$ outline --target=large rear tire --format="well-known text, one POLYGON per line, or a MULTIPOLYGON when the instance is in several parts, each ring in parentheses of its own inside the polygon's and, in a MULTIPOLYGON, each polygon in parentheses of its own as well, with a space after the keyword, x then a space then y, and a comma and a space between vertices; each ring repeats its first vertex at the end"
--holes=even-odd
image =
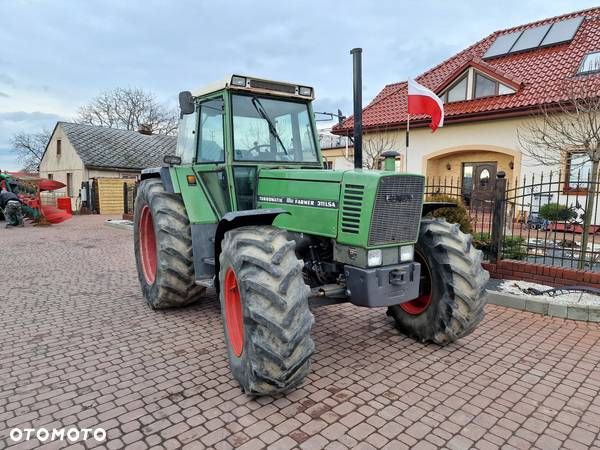
POLYGON ((269 395, 287 391, 299 385, 310 371, 310 357, 314 351, 314 344, 310 334, 314 319, 308 305, 309 288, 304 282, 302 272, 303 263, 295 256, 295 243, 287 239, 285 231, 271 226, 246 226, 229 231, 224 236, 220 258, 220 301, 231 370, 243 391, 250 395, 269 395))
POLYGON ((405 334, 423 342, 433 342, 441 345, 445 345, 471 333, 484 317, 484 307, 486 303, 485 287, 490 275, 481 267, 482 253, 472 245, 472 237, 461 232, 458 224, 449 224, 444 219, 422 220, 418 242, 415 247, 415 260, 421 263, 421 281, 419 297, 410 302, 388 308, 388 315, 394 319, 396 327, 405 334))
POLYGON ((166 192, 160 179, 153 178, 141 182, 137 192, 134 215, 134 248, 139 281, 146 301, 153 308, 158 309, 184 306, 194 302, 202 296, 207 288, 195 285, 191 235, 191 228, 183 202, 180 196, 166 192))

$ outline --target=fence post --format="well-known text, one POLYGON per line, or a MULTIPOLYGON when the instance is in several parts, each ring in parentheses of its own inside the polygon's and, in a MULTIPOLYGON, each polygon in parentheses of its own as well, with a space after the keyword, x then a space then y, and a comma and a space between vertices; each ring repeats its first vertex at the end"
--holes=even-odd
POLYGON ((129 213, 128 196, 128 186, 127 182, 124 182, 123 185, 124 205, 124 214, 128 214, 129 213))
POLYGON ((506 192, 507 182, 504 171, 501 171, 497 173, 494 191, 494 200, 492 214, 492 221, 490 262, 495 263, 501 258, 502 244, 504 233, 505 218, 506 192))

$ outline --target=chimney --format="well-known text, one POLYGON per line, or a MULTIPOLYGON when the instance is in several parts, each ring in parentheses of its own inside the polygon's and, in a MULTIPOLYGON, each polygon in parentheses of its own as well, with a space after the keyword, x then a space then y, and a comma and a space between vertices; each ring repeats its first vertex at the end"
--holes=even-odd
POLYGON ((151 124, 139 124, 138 128, 138 132, 141 134, 148 135, 152 135, 153 133, 151 124))

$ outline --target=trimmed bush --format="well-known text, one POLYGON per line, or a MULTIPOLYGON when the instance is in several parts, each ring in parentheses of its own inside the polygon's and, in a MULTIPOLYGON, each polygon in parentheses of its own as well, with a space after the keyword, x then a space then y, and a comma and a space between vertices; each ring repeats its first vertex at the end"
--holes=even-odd
MULTIPOLYGON (((526 238, 519 236, 505 236, 503 240, 502 249, 502 255, 503 259, 520 260, 524 260, 527 255, 527 249, 526 238)), ((485 232, 478 232, 473 235, 473 245, 484 252, 484 254, 489 255, 491 248, 491 237, 489 233, 485 232)))
POLYGON ((473 230, 470 216, 462 201, 454 196, 443 194, 436 194, 427 197, 425 201, 432 202, 448 202, 457 204, 457 207, 441 208, 436 210, 429 214, 429 216, 439 218, 443 217, 450 223, 455 223, 459 224, 461 231, 467 234, 471 234, 473 230))
POLYGON ((551 203, 544 205, 540 208, 539 215, 542 218, 552 222, 563 222, 568 221, 577 217, 577 213, 572 210, 567 206, 556 203, 551 203))

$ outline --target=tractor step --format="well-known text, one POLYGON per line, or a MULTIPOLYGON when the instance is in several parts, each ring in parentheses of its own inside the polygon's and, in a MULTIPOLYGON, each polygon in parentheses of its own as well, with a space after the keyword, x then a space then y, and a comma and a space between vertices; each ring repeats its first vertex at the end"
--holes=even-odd
POLYGON ((202 258, 202 262, 209 265, 215 266, 215 258, 213 257, 208 257, 206 258, 202 258))
POLYGON ((199 280, 195 280, 195 284, 201 286, 205 287, 210 288, 214 286, 214 277, 210 277, 210 278, 201 279, 199 280))

